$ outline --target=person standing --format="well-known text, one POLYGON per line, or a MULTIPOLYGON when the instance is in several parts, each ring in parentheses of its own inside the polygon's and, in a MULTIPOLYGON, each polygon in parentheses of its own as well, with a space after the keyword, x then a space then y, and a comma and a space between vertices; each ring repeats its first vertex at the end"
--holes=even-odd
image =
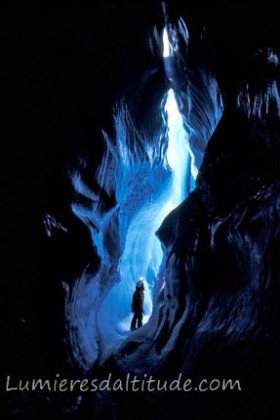
POLYGON ((133 295, 132 304, 132 310, 134 314, 131 323, 131 330, 134 330, 141 327, 142 325, 143 316, 144 310, 144 281, 143 277, 140 277, 136 284, 136 287, 133 295))

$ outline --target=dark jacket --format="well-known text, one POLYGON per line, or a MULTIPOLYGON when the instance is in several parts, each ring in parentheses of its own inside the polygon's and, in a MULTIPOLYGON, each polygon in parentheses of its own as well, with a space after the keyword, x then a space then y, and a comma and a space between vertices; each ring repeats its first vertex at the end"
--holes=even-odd
POLYGON ((132 307, 133 312, 142 313, 144 312, 144 292, 143 288, 137 288, 133 294, 132 307))

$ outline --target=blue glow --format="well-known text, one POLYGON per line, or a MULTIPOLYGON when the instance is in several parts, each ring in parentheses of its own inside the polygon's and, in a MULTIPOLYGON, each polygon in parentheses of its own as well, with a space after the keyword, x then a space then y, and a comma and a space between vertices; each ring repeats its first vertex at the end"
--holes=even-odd
POLYGON ((168 57, 172 56, 172 48, 169 42, 167 30, 168 29, 164 28, 163 33, 163 56, 164 58, 168 58, 168 57))
MULTIPOLYGON (((91 208, 86 208, 77 202, 72 205, 72 210, 90 229, 93 242, 101 259, 101 268, 94 278, 86 280, 86 274, 77 284, 75 307, 80 307, 79 314, 74 315, 72 304, 68 306, 70 320, 74 317, 80 332, 82 351, 92 361, 98 356, 94 343, 96 336, 103 350, 101 354, 104 358, 128 334, 131 317, 131 300, 137 279, 142 275, 145 279, 145 311, 144 324, 150 318, 153 304, 153 290, 163 257, 161 245, 155 234, 166 216, 186 197, 189 191, 186 179, 190 176, 191 159, 187 135, 184 129, 182 117, 179 112, 173 90, 169 90, 163 101, 162 108, 165 116, 163 130, 152 150, 149 145, 144 153, 131 153, 122 113, 116 117, 117 154, 121 157, 113 174, 116 178, 115 190, 117 203, 116 207, 103 215, 98 213, 98 197, 89 190, 77 173, 72 174, 72 183, 78 193, 91 200, 91 208), (113 228, 116 233, 116 244, 108 244, 105 239, 113 228), (119 258, 117 265, 114 265, 114 245, 118 248, 119 258), (101 298, 102 285, 111 282, 111 286, 101 298), (167 145, 163 155, 161 149, 164 141, 167 145), (88 333, 89 325, 92 336, 92 344, 88 333), (87 319, 80 314, 88 312, 87 319), (92 228, 98 226, 98 231, 92 228), (161 159, 156 158, 161 154, 161 159)), ((110 159, 102 163, 99 174, 99 179, 103 178, 110 159)))
MULTIPOLYGON (((141 275, 145 278, 145 313, 144 324, 148 321, 153 309, 153 294, 163 257, 161 245, 155 234, 167 215, 185 199, 195 184, 195 180, 207 143, 221 115, 221 109, 217 104, 218 91, 217 87, 211 92, 212 84, 208 83, 207 95, 199 95, 201 109, 196 130, 190 127, 188 121, 190 109, 187 116, 179 112, 177 101, 173 89, 167 91, 161 103, 162 119, 162 128, 149 139, 136 130, 125 104, 121 103, 115 111, 115 137, 111 138, 104 131, 104 154, 96 177, 99 184, 109 195, 113 192, 116 198, 116 207, 104 211, 102 199, 85 184, 78 170, 70 174, 73 186, 78 197, 72 205, 73 213, 84 222, 91 232, 92 241, 101 260, 98 272, 93 276, 86 270, 76 282, 72 294, 68 291, 66 306, 66 317, 68 321, 70 341, 72 345, 74 358, 84 369, 88 369, 97 358, 105 358, 130 334, 129 327, 132 316, 131 309, 131 301, 136 282, 141 275), (204 124, 200 121, 203 117, 208 121, 204 124), (204 108, 208 108, 204 116, 204 108), (199 122, 203 127, 200 131, 199 122)), ((164 54, 170 54, 168 35, 166 30, 163 34, 164 54)), ((183 92, 189 103, 188 93, 183 92)))
MULTIPOLYGON (((123 160, 123 167, 121 171, 121 183, 116 184, 117 201, 120 207, 119 220, 119 227, 123 246, 118 267, 120 281, 112 287, 99 309, 98 319, 103 328, 107 343, 117 340, 117 336, 112 325, 117 329, 119 335, 128 330, 131 319, 131 297, 135 287, 135 283, 139 276, 145 276, 145 311, 144 324, 148 319, 152 310, 153 290, 162 260, 163 254, 160 243, 155 234, 166 216, 188 195, 186 180, 190 158, 187 137, 183 127, 183 121, 178 109, 173 90, 170 90, 166 95, 164 108, 167 115, 168 137, 168 145, 165 158, 159 164, 152 162, 148 159, 142 162, 138 162, 127 166, 127 159, 123 160), (121 305, 115 303, 121 301, 121 305)), ((118 134, 123 136, 123 128, 121 123, 118 127, 118 134)), ((122 145, 124 137, 118 139, 122 145)))

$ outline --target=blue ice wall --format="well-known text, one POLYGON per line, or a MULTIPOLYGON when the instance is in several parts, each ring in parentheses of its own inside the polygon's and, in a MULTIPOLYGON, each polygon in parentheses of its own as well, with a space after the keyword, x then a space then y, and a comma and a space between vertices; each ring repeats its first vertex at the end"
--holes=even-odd
MULTIPOLYGON (((119 176, 116 188, 116 196, 119 207, 118 226, 120 238, 121 255, 118 266, 119 281, 114 284, 104 300, 99 310, 98 319, 109 339, 112 340, 112 324, 117 329, 119 333, 127 331, 131 320, 131 299, 137 279, 142 275, 145 279, 145 320, 149 319, 152 309, 153 291, 163 256, 161 245, 155 234, 164 219, 187 195, 189 191, 186 179, 193 176, 190 173, 190 155, 188 151, 188 138, 183 126, 183 121, 178 109, 173 90, 169 90, 163 102, 163 110, 167 127, 167 146, 165 154, 161 161, 146 160, 138 159, 131 164, 123 160, 119 169, 119 176)), ((117 134, 123 136, 123 128, 118 127, 117 134)), ((123 137, 118 141, 123 143, 123 137)))

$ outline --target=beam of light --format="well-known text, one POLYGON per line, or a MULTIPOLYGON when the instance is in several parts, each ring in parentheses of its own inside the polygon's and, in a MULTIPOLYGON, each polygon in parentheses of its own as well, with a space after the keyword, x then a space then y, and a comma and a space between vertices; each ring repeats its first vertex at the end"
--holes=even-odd
POLYGON ((172 56, 172 50, 171 46, 169 42, 168 35, 166 28, 164 28, 163 33, 163 56, 164 58, 168 58, 168 57, 172 56))

